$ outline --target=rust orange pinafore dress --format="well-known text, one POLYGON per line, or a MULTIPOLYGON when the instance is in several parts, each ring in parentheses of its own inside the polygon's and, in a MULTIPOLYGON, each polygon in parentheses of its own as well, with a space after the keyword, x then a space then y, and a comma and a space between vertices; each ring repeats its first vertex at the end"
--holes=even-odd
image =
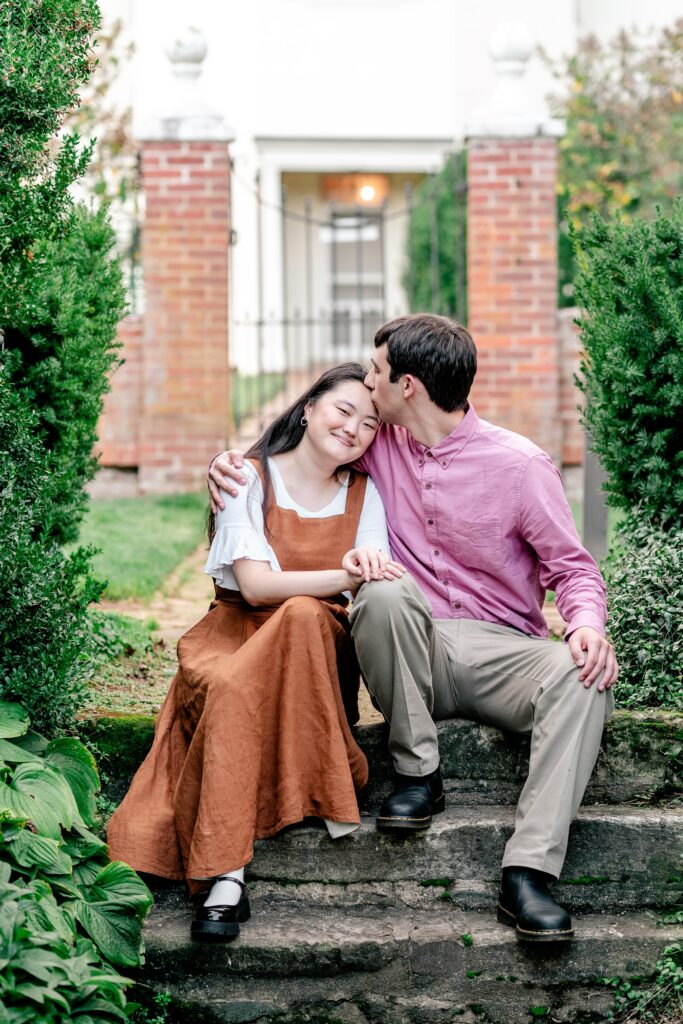
MULTIPOLYGON (((187 878, 194 892, 206 887, 191 881, 209 879, 250 862, 254 842, 310 815, 347 823, 360 821, 356 793, 367 784, 368 764, 348 727, 357 721, 358 670, 343 599, 292 598, 277 606, 256 608, 247 604, 238 592, 219 589, 206 615, 178 641, 179 668, 157 719, 154 743, 108 827, 109 854, 138 870, 175 880, 187 878)), ((354 546, 367 480, 359 474, 348 489, 344 514, 320 519, 300 518, 295 511, 281 509, 271 500, 268 512, 269 539, 282 570, 321 570, 340 566, 343 554, 354 546)))

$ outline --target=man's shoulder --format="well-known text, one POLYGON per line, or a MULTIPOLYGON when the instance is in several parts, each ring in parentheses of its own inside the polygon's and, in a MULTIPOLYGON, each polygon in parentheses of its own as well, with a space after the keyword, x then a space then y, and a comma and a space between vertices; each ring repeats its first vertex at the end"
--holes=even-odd
POLYGON ((480 418, 477 436, 482 446, 492 453, 524 466, 531 460, 539 456, 550 459, 546 452, 530 439, 520 434, 484 420, 480 418))

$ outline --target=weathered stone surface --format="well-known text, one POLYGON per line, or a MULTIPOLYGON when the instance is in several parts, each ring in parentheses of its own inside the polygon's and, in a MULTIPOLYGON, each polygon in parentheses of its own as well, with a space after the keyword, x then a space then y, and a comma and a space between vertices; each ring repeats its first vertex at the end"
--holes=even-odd
MULTIPOLYGON (((256 897, 275 907, 288 905, 294 907, 323 908, 331 912, 336 908, 362 908, 389 913, 394 909, 411 910, 438 908, 445 903, 463 911, 494 912, 498 894, 498 881, 461 880, 445 877, 418 881, 408 880, 348 884, 315 882, 283 885, 270 881, 251 881, 250 889, 256 897)), ((683 905, 683 876, 669 876, 664 883, 606 881, 600 877, 585 876, 572 879, 568 877, 568 881, 553 884, 553 892, 558 900, 573 913, 596 914, 663 905, 670 906, 683 905)))
MULTIPOLYGON (((603 748, 585 798, 585 803, 617 803, 638 798, 646 800, 683 792, 683 716, 660 711, 646 712, 618 711, 605 729, 603 748)), ((437 724, 446 788, 455 802, 472 805, 516 803, 528 766, 529 739, 463 720, 449 720, 437 724)), ((108 794, 112 799, 120 799, 151 744, 154 726, 153 717, 146 715, 109 715, 81 722, 82 731, 97 743, 104 756, 103 765, 109 777, 108 794)), ((356 734, 369 759, 371 768, 370 802, 375 809, 391 786, 391 765, 386 749, 386 729, 382 725, 358 727, 356 734)))
POLYGON ((361 1024, 423 1024, 467 1018, 467 1013, 498 1024, 513 1024, 527 1019, 530 1006, 552 1006, 554 1020, 579 1021, 578 1010, 589 1007, 602 1014, 612 998, 594 982, 600 976, 647 974, 664 946, 680 935, 680 929, 657 927, 654 915, 596 916, 575 920, 576 941, 558 946, 528 947, 518 942, 512 930, 497 924, 491 916, 453 910, 447 906, 386 914, 357 907, 337 910, 274 907, 254 897, 252 920, 243 927, 241 937, 233 944, 201 946, 189 940, 190 906, 179 900, 170 905, 158 905, 145 929, 146 955, 145 981, 156 988, 171 990, 197 1021, 342 1021, 361 1024), (472 936, 469 946, 462 936, 472 936))
MULTIPOLYGON (((602 750, 586 794, 585 803, 618 803, 636 798, 647 799, 683 791, 680 773, 683 768, 683 716, 665 712, 620 712, 615 714, 605 730, 602 750)), ((456 719, 440 722, 437 727, 442 768, 447 790, 459 803, 476 804, 516 803, 528 770, 529 742, 526 738, 468 721, 456 719)), ((359 743, 368 757, 371 767, 370 802, 375 807, 390 788, 392 771, 386 747, 386 727, 379 725, 359 727, 356 733, 359 743)))
MULTIPOLYGON (((496 881, 499 877, 502 852, 513 827, 514 811, 513 807, 449 807, 434 819, 431 828, 424 833, 394 836, 376 830, 373 819, 365 819, 359 831, 333 843, 322 828, 293 828, 275 837, 258 843, 249 874, 254 878, 284 882, 354 882, 438 879, 496 881)), ((683 809, 625 808, 613 807, 584 807, 571 828, 569 850, 562 878, 625 885, 638 893, 640 905, 670 903, 667 880, 683 874, 681 856, 683 849, 683 809)))

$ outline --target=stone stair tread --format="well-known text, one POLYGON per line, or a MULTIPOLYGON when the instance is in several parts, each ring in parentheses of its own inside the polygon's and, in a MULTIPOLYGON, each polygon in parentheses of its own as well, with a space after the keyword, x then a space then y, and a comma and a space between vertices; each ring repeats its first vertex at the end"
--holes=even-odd
POLYGON ((383 913, 357 908, 337 908, 333 913, 316 907, 270 905, 266 899, 252 900, 252 920, 245 924, 238 939, 230 943, 195 943, 190 938, 191 905, 182 898, 176 904, 157 906, 144 929, 147 968, 153 973, 165 962, 177 962, 180 955, 195 979, 208 975, 240 977, 311 975, 336 975, 347 972, 374 973, 385 969, 398 958, 409 961, 412 973, 429 973, 440 962, 467 979, 467 970, 477 970, 479 980, 513 974, 521 980, 548 980, 558 968, 564 981, 592 978, 622 968, 632 974, 652 963, 652 953, 682 936, 679 926, 658 926, 655 913, 585 915, 574 918, 575 936, 574 942, 533 947, 519 942, 512 929, 498 923, 492 914, 456 911, 450 908, 383 913))
MULTIPOLYGON (((477 807, 448 806, 442 814, 435 816, 431 828, 421 833, 397 834, 377 831, 373 817, 364 818, 360 830, 333 843, 323 828, 297 827, 256 843, 254 859, 249 870, 251 878, 283 882, 328 882, 351 883, 408 879, 425 880, 443 878, 486 881, 498 879, 504 846, 513 829, 514 807, 497 805, 477 807)), ((670 903, 669 879, 683 874, 680 855, 683 848, 683 807, 625 807, 614 805, 596 805, 582 808, 572 826, 564 877, 569 880, 586 879, 643 886, 643 906, 670 903)))

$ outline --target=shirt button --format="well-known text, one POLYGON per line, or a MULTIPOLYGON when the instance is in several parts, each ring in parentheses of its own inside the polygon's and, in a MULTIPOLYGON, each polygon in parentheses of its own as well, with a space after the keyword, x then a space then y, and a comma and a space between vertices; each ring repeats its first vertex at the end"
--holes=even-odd
POLYGON ((434 521, 433 519, 428 519, 427 521, 428 525, 433 525, 434 521))
POLYGON ((431 451, 428 451, 425 453, 427 458, 431 458, 432 456, 432 455, 431 451))
POLYGON ((439 549, 434 549, 434 555, 437 556, 440 554, 440 553, 439 549))
POLYGON ((456 609, 460 609, 462 606, 460 602, 454 602, 453 604, 453 608, 456 609))
POLYGON ((445 579, 441 581, 444 586, 448 586, 448 580, 445 579))
POLYGON ((427 483, 425 486, 426 489, 430 489, 432 488, 432 484, 431 483, 427 483))

